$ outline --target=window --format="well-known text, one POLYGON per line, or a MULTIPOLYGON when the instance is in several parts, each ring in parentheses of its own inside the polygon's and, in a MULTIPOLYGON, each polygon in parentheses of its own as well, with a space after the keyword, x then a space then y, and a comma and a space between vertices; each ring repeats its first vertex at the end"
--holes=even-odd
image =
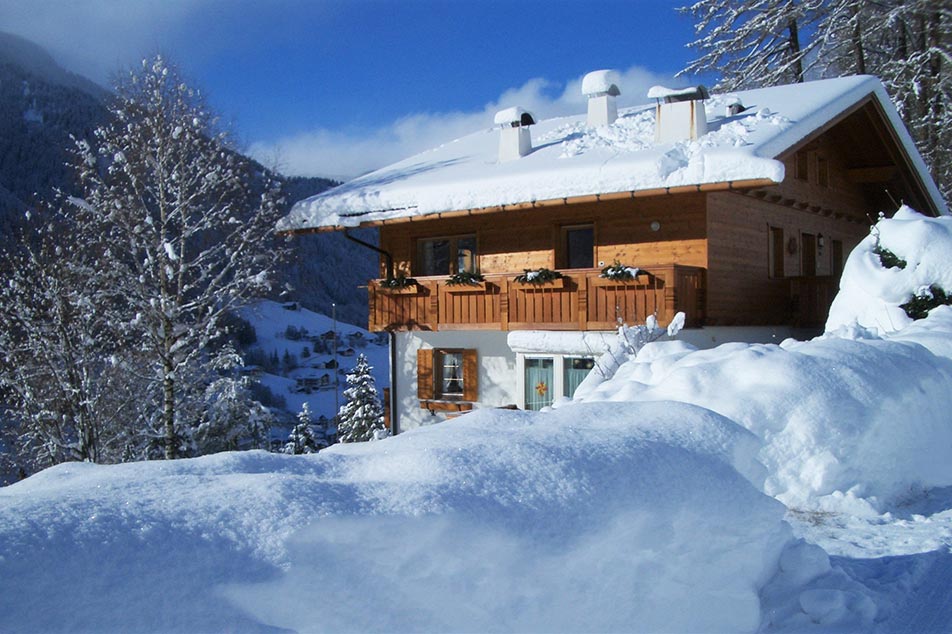
POLYGON ((520 355, 517 360, 523 408, 529 410, 539 410, 552 404, 556 397, 562 396, 571 398, 580 384, 594 367, 594 360, 590 357, 559 355, 520 355))
POLYGON ((563 396, 569 397, 573 396, 577 387, 594 367, 594 359, 581 357, 566 357, 563 361, 563 388, 562 392, 563 396))
POLYGON ((552 404, 554 395, 554 385, 553 358, 525 358, 525 387, 524 392, 525 408, 529 410, 539 410, 552 404))
POLYGON ((768 275, 775 278, 784 277, 785 273, 784 268, 784 247, 784 233, 782 228, 774 227, 769 227, 769 241, 768 245, 769 257, 768 263, 769 267, 768 275))
POLYGON ((832 240, 832 275, 835 280, 839 280, 843 269, 843 243, 839 240, 832 240))
POLYGON ((473 349, 419 349, 417 355, 417 367, 418 397, 425 408, 428 401, 458 401, 475 402, 478 397, 478 372, 477 351, 473 349))
POLYGON ((808 170, 809 160, 808 162, 809 154, 805 151, 800 151, 795 154, 795 179, 807 181, 809 177, 808 170))
POLYGON ((829 187, 829 166, 827 158, 817 156, 817 184, 822 187, 829 187))
POLYGON ((436 383, 438 395, 443 398, 462 398, 464 384, 462 351, 440 351, 437 356, 440 362, 436 368, 438 375, 436 383))
POLYGON ((462 271, 477 272, 477 260, 476 237, 473 235, 459 236, 418 240, 417 246, 417 266, 414 274, 422 276, 449 275, 462 271))
POLYGON ((576 226, 561 227, 561 256, 558 263, 559 268, 575 269, 594 268, 594 225, 579 225, 576 226))
POLYGON ((816 236, 813 234, 803 233, 801 236, 801 276, 815 277, 817 273, 816 259, 817 255, 816 246, 816 236))

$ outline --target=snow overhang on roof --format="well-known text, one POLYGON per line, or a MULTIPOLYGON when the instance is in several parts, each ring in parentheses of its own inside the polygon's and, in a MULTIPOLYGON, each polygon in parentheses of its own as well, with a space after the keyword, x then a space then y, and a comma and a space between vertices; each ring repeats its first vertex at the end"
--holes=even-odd
POLYGON ((705 102, 709 131, 696 140, 654 144, 654 105, 622 110, 613 125, 596 128, 587 127, 584 115, 538 121, 534 127, 535 150, 518 161, 499 162, 496 128, 488 128, 393 164, 295 204, 276 229, 281 232, 320 231, 513 208, 537 207, 586 200, 758 186, 781 182, 785 176, 781 156, 827 128, 831 122, 872 97, 878 103, 907 162, 939 214, 949 211, 880 81, 872 76, 856 76, 710 96, 705 102), (733 116, 725 116, 725 106, 740 99, 747 109, 733 116))

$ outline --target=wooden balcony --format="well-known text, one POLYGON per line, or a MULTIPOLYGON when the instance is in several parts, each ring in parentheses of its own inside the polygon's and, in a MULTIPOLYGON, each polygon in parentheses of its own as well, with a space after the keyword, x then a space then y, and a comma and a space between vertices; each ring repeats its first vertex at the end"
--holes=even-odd
POLYGON ((654 314, 661 325, 666 325, 678 310, 685 312, 687 326, 702 326, 704 315, 705 269, 676 265, 646 267, 633 281, 616 282, 600 278, 598 269, 563 270, 564 278, 542 285, 521 284, 513 281, 514 274, 485 275, 485 282, 475 286, 447 286, 444 277, 417 278, 418 286, 396 290, 383 287, 375 280, 369 284, 369 329, 373 331, 418 329, 425 330, 491 329, 496 330, 612 330, 621 322, 632 324, 644 323, 648 316, 654 314))

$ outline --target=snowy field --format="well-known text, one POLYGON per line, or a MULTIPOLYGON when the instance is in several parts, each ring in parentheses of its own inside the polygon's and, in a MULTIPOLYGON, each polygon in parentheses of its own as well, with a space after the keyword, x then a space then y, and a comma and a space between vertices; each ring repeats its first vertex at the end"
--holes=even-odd
POLYGON ((925 219, 904 208, 850 255, 826 335, 811 341, 764 345, 729 344, 699 352, 676 340, 651 343, 607 377, 593 373, 571 401, 544 412, 484 410, 378 442, 333 447, 314 455, 288 456, 261 452, 225 453, 197 459, 107 466, 64 464, 0 490, 0 632, 186 632, 511 631, 526 632, 952 632, 952 420, 952 307, 942 305, 915 323, 897 306, 930 285, 952 288, 952 218, 925 219), (906 260, 905 268, 883 268, 876 245, 906 260))

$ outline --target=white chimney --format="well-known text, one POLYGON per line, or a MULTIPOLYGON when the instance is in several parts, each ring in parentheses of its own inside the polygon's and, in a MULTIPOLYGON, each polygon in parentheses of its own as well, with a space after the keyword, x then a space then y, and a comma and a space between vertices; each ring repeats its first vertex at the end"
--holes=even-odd
POLYGON ((532 151, 531 137, 528 126, 536 123, 532 114, 520 107, 516 106, 508 108, 495 114, 494 123, 500 126, 499 161, 504 162, 517 159, 528 154, 532 151))
POLYGON ((617 112, 616 97, 621 94, 618 85, 618 77, 616 72, 612 70, 598 70, 586 74, 582 81, 582 92, 588 99, 587 126, 596 127, 610 125, 617 119, 617 112))
POLYGON ((656 112, 656 144, 696 139, 707 133, 707 123, 703 100, 709 98, 709 94, 705 86, 700 86, 682 89, 670 89, 660 86, 653 86, 648 93, 648 97, 657 99, 656 112))

